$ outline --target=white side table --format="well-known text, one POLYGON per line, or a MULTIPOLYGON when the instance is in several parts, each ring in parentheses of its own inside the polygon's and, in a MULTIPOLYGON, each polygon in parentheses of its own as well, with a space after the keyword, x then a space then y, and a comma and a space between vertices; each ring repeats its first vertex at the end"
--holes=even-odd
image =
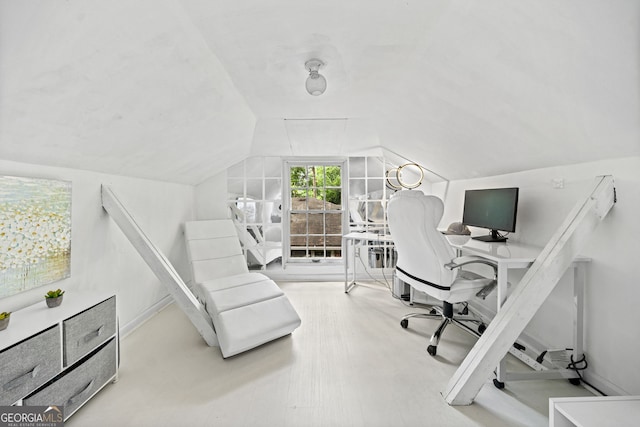
POLYGON ((615 396, 595 397, 549 398, 549 427, 591 427, 624 426, 638 425, 640 418, 640 396, 615 396))

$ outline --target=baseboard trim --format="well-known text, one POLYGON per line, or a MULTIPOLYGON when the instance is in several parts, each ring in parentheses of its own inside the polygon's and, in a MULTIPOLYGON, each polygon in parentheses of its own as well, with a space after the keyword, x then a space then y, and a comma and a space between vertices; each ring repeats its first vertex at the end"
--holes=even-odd
MULTIPOLYGON (((623 396, 632 394, 620 388, 605 378, 597 374, 591 372, 585 371, 583 375, 585 380, 594 387, 596 387, 598 390, 591 390, 591 391, 596 393, 599 390, 605 394, 611 396, 623 396)), ((585 384, 585 388, 591 389, 592 388, 585 384)))
POLYGON ((156 303, 144 311, 130 322, 120 328, 120 339, 124 338, 153 317, 163 309, 174 301, 172 295, 167 295, 156 303))

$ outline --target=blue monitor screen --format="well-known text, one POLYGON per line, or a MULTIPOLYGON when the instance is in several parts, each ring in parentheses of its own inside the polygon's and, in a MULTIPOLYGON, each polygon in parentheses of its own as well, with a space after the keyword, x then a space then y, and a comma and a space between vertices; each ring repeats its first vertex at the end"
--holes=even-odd
POLYGON ((499 188, 492 189, 466 190, 465 195, 463 217, 463 223, 466 225, 480 227, 490 229, 495 239, 498 230, 502 231, 515 232, 519 188, 499 188))

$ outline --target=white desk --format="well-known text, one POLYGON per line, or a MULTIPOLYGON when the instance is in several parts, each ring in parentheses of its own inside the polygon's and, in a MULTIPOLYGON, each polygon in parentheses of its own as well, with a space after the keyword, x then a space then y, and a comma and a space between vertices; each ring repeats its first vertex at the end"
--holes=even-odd
POLYGON ((352 232, 342 236, 342 245, 344 252, 344 275, 345 279, 344 284, 344 292, 347 293, 356 285, 356 258, 355 253, 352 262, 352 272, 353 278, 350 282, 348 273, 349 267, 349 245, 354 248, 357 243, 363 241, 365 247, 381 247, 389 249, 394 245, 390 235, 386 235, 367 232, 352 232))
MULTIPOLYGON (((528 269, 534 262, 543 248, 511 241, 492 243, 475 240, 468 236, 446 235, 447 239, 458 255, 476 255, 495 262, 497 266, 497 303, 496 312, 500 310, 507 297, 508 273, 510 269, 528 269)), ((583 358, 584 316, 583 306, 584 298, 584 289, 586 281, 586 264, 591 259, 584 257, 577 257, 573 263, 574 272, 573 335, 573 346, 572 355, 574 361, 579 361, 583 358)), ((577 378, 575 371, 567 369, 550 369, 516 348, 512 347, 509 352, 535 370, 531 372, 507 372, 504 359, 496 369, 496 386, 502 386, 505 381, 539 379, 567 378, 568 379, 577 378)), ((352 262, 352 280, 349 280, 349 246, 355 247, 358 242, 364 241, 364 247, 384 247, 393 245, 392 236, 372 233, 363 233, 353 232, 343 236, 345 282, 344 290, 347 294, 356 284, 356 272, 355 255, 352 262)))
POLYGON ((487 259, 496 262, 498 266, 497 283, 498 305, 497 310, 501 307, 506 299, 508 272, 509 269, 522 269, 529 268, 533 263, 542 249, 535 246, 512 242, 508 242, 490 243, 471 239, 470 236, 447 235, 446 237, 452 247, 458 251, 458 255, 466 254, 479 256, 487 259))
MULTIPOLYGON (((446 235, 447 239, 453 248, 461 255, 475 255, 488 259, 497 263, 497 306, 495 310, 499 311, 507 297, 508 271, 512 269, 525 269, 530 267, 543 248, 511 241, 492 243, 474 240, 469 236, 446 235)), ((583 311, 584 289, 586 278, 586 264, 591 259, 583 257, 577 257, 573 263, 574 270, 573 341, 573 347, 572 354, 574 361, 579 361, 583 356, 583 311)), ((571 370, 550 370, 517 349, 512 347, 510 352, 533 368, 536 372, 529 372, 507 373, 504 359, 496 369, 496 379, 501 385, 506 380, 512 380, 564 378, 576 378, 577 374, 571 370)))

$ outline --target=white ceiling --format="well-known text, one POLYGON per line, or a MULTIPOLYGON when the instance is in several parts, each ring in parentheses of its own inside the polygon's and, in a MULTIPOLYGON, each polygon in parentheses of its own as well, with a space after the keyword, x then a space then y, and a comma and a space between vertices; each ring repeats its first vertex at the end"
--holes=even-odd
POLYGON ((188 0, 30 0, 0 0, 0 158, 4 159, 195 184, 249 155, 346 155, 384 147, 409 158, 450 179, 469 178, 591 160, 640 155, 640 0, 546 0, 523 2, 504 0, 323 0, 254 0, 232 1, 188 0), (315 98, 304 92, 305 60, 316 56, 328 64, 320 71, 328 80, 327 93, 315 98))

